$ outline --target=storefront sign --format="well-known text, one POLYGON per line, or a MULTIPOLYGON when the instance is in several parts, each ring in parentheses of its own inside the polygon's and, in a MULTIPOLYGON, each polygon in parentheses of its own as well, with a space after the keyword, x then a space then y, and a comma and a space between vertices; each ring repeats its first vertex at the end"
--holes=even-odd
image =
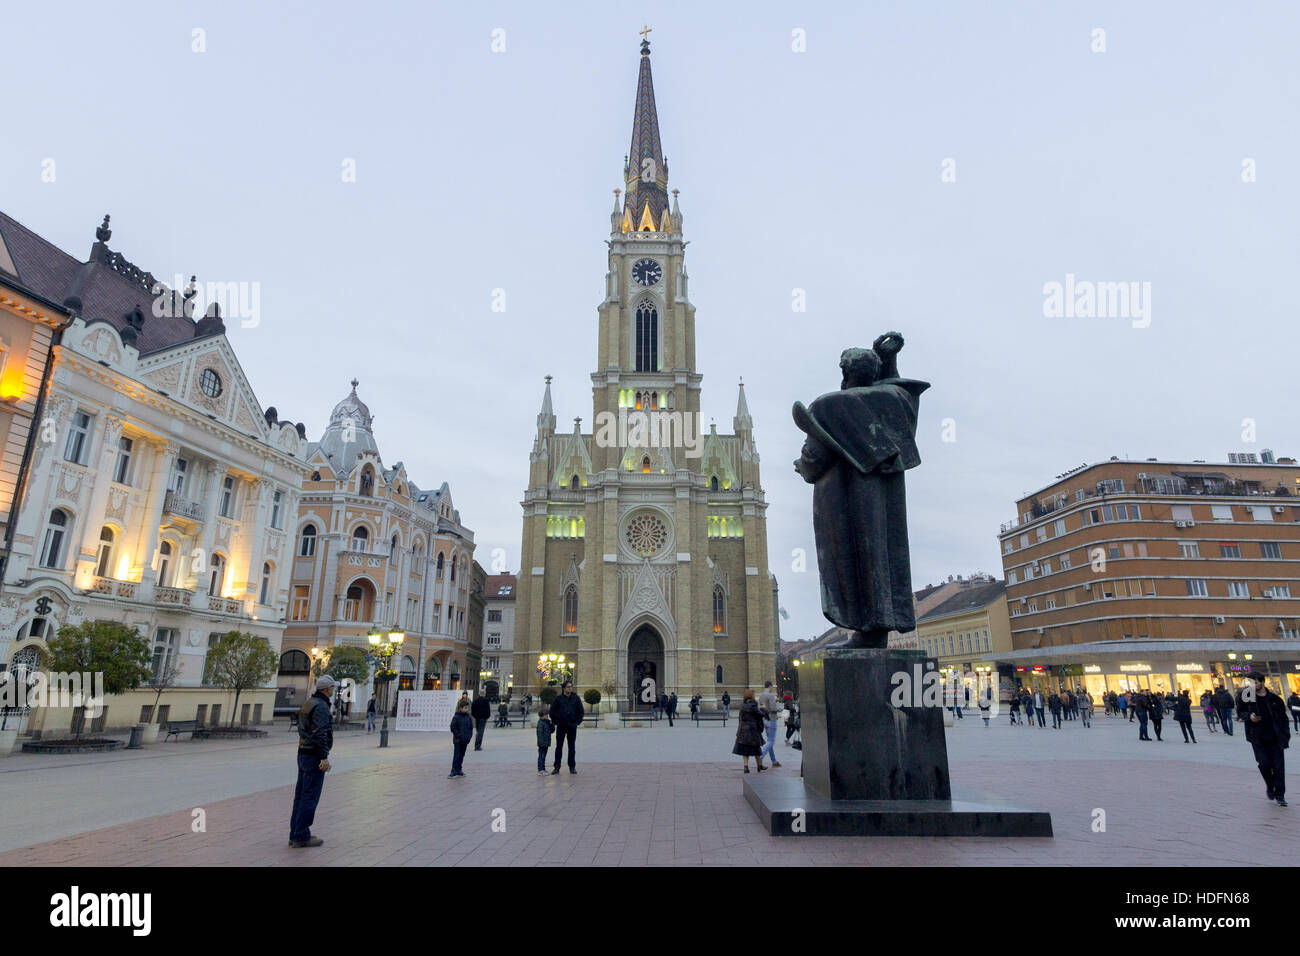
POLYGON ((1178 663, 1174 666, 1177 672, 1207 672, 1208 668, 1201 664, 1189 663, 1178 663))
POLYGON ((1151 665, 1144 663, 1133 663, 1131 664, 1120 664, 1120 671, 1127 673, 1131 672, 1144 673, 1152 671, 1151 665))
POLYGON ((1102 673, 1102 669, 1101 665, 1093 664, 1083 665, 1083 672, 1086 674, 1098 674, 1102 673))

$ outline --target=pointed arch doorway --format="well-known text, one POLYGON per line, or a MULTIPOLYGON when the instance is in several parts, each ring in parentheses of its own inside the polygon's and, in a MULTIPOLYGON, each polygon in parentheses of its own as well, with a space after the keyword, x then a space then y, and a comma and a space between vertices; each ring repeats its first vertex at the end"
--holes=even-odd
POLYGON ((629 640, 627 653, 628 669, 628 686, 631 710, 652 710, 654 697, 664 692, 665 670, 665 647, 663 639, 658 630, 651 624, 642 624, 633 633, 629 640), (645 699, 647 694, 651 695, 649 700, 645 699))

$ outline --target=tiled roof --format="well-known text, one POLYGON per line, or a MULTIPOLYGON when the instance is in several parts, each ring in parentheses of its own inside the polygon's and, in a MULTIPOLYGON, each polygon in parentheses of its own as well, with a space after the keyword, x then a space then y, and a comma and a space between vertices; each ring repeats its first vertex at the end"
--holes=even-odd
POLYGON ((643 48, 640 64, 632 136, 628 156, 628 177, 629 191, 625 201, 631 213, 634 230, 646 203, 649 203, 657 224, 668 207, 668 197, 662 182, 666 181, 667 169, 664 159, 660 136, 648 48, 647 43, 643 48), (652 161, 651 169, 656 178, 649 182, 642 181, 640 177, 647 159, 652 161))
POLYGON ((937 617, 985 607, 1003 596, 1006 588, 1006 581, 1000 580, 995 582, 975 585, 965 589, 952 596, 924 615, 920 620, 927 620, 937 617))
POLYGON ((120 331, 128 326, 127 317, 138 307, 144 317, 144 324, 137 334, 136 345, 142 354, 160 350, 207 335, 224 331, 219 322, 207 321, 200 330, 195 321, 182 315, 155 316, 153 308, 155 299, 146 280, 152 276, 137 270, 102 242, 94 242, 90 257, 84 263, 0 211, 0 236, 16 268, 18 280, 27 288, 50 301, 61 303, 74 295, 81 300, 80 315, 88 323, 101 318, 120 331))
POLYGON ((514 574, 488 575, 485 591, 487 598, 512 599, 516 596, 517 586, 517 578, 514 574), (501 593, 503 587, 508 589, 505 593, 501 593))

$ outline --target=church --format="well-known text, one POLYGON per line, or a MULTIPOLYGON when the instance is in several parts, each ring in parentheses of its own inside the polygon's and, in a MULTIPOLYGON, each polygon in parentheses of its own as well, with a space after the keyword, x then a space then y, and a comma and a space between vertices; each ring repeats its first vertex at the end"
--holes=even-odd
POLYGON ((603 302, 598 308, 597 364, 592 374, 593 431, 558 431, 547 376, 525 490, 514 653, 514 691, 535 694, 551 680, 571 674, 579 692, 595 687, 621 710, 645 708, 655 693, 676 693, 682 704, 698 693, 709 708, 727 692, 734 698, 774 677, 777 646, 776 581, 768 570, 765 496, 760 482, 759 457, 742 382, 730 435, 702 425, 702 375, 697 366, 694 307, 689 296, 682 217, 675 188, 670 195, 656 109, 648 41, 643 30, 631 143, 611 217, 603 302))

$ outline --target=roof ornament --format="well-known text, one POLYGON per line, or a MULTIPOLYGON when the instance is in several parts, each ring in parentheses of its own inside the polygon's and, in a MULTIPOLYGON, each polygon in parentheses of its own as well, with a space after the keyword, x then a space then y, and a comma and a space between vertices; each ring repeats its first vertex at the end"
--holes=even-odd
POLYGON ((96 238, 99 242, 106 243, 111 237, 112 233, 109 227, 110 220, 110 216, 106 214, 101 225, 96 230, 96 238))
POLYGON ((648 34, 653 29, 643 25, 643 29, 639 32, 642 38, 641 43, 641 56, 648 56, 650 51, 649 48, 648 34))
POLYGON ((352 390, 355 394, 356 389, 359 384, 359 380, 354 377, 350 382, 352 390))

